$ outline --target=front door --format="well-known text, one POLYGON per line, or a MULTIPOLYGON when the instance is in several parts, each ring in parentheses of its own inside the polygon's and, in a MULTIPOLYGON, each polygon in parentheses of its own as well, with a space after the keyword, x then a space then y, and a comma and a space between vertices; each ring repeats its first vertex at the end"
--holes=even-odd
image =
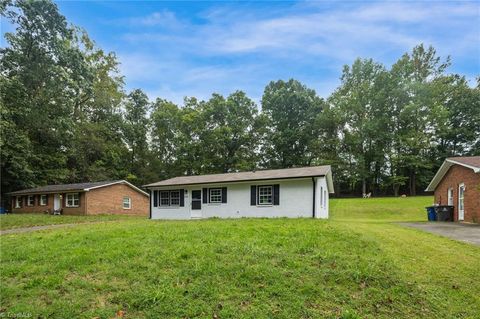
POLYGON ((458 199, 458 219, 459 221, 463 221, 464 219, 464 196, 465 186, 464 184, 460 184, 459 186, 458 199))
POLYGON ((200 218, 202 217, 201 208, 201 190, 192 190, 191 212, 191 217, 194 218, 200 218))
POLYGON ((61 203, 60 194, 54 194, 54 210, 59 210, 61 207, 61 203))

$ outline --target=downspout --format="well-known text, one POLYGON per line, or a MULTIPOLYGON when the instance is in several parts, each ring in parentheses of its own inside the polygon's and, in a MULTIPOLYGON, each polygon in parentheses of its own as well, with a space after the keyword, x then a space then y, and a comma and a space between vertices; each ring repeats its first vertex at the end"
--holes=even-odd
POLYGON ((152 197, 152 193, 151 189, 148 189, 149 195, 149 219, 152 219, 152 203, 153 199, 152 197))
POLYGON ((313 197, 312 214, 312 218, 313 218, 317 217, 315 215, 315 210, 316 194, 316 188, 315 177, 312 177, 313 187, 313 197))

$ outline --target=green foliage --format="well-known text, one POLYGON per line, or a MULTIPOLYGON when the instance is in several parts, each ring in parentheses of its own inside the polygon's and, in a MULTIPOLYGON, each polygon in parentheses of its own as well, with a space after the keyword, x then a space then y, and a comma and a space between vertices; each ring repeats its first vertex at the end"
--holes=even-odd
POLYGON ((281 80, 269 83, 265 89, 262 99, 262 111, 266 118, 266 127, 267 133, 263 150, 265 163, 270 167, 283 168, 297 166, 307 166, 311 165, 314 159, 319 155, 317 151, 320 133, 322 128, 317 125, 317 120, 321 115, 325 103, 321 98, 317 96, 314 90, 308 88, 296 80, 291 79, 287 83, 281 80))

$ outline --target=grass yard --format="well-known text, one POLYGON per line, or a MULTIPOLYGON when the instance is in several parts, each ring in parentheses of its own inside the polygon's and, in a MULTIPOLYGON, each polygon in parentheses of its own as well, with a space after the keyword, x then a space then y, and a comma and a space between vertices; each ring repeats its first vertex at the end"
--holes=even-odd
POLYGON ((1 314, 29 313, 34 317, 65 318, 112 318, 120 310, 125 311, 125 318, 412 318, 480 318, 480 283, 478 276, 480 261, 480 248, 397 225, 393 221, 425 220, 424 207, 432 202, 431 196, 414 198, 342 199, 331 201, 331 219, 327 221, 307 219, 260 219, 181 221, 153 221, 138 219, 126 219, 113 223, 102 223, 23 234, 1 236, 1 314))
POLYGON ((30 214, 10 214, 6 215, 0 215, 0 230, 12 229, 16 228, 36 226, 49 225, 96 222, 121 220, 137 219, 142 217, 119 215, 98 215, 84 216, 62 215, 31 214, 30 214))

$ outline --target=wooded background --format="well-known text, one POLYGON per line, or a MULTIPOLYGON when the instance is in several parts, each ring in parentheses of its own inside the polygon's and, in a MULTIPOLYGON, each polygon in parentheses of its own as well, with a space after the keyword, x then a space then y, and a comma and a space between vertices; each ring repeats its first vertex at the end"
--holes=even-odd
POLYGON ((417 46, 388 67, 371 59, 358 59, 341 70, 341 84, 327 99, 319 97, 314 90, 293 79, 273 81, 266 86, 259 106, 242 91, 233 92, 226 97, 215 93, 206 101, 186 97, 182 106, 160 98, 151 101, 140 88, 126 93, 123 77, 118 70, 119 62, 114 52, 105 52, 94 43, 82 29, 69 24, 52 1, 1 1, 1 15, 16 26, 16 31, 5 35, 6 47, 1 48, 1 193, 47 184, 124 179, 139 185, 181 175, 231 172, 247 170, 330 164, 332 168, 337 195, 356 195, 371 192, 375 195, 416 194, 423 191, 445 157, 463 155, 480 155, 480 78, 472 87, 462 75, 449 73, 450 59, 439 57, 433 47, 417 46))

